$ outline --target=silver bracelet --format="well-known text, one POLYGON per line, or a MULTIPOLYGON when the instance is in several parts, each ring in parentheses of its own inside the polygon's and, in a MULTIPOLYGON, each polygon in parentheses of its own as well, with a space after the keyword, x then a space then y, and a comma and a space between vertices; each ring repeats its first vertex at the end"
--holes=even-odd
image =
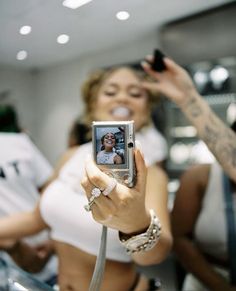
POLYGON ((151 249, 158 243, 161 233, 161 224, 153 209, 150 209, 151 221, 151 222, 146 232, 126 238, 128 236, 119 232, 119 237, 121 244, 125 247, 128 254, 131 254, 137 252, 143 251, 147 251, 151 249))

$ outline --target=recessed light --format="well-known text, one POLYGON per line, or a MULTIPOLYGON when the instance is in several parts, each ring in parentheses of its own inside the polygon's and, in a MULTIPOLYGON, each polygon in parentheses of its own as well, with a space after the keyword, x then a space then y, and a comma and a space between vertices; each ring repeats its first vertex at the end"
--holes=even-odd
POLYGON ((84 5, 92 1, 93 0, 64 0, 62 4, 63 4, 63 6, 73 9, 75 9, 79 8, 79 7, 84 5))
POLYGON ((23 50, 22 50, 18 52, 16 56, 17 60, 25 60, 26 59, 28 54, 27 51, 23 50))
POLYGON ((69 40, 69 36, 65 34, 62 34, 57 37, 57 42, 60 44, 66 44, 69 40))
POLYGON ((31 26, 27 25, 23 26, 22 26, 19 31, 21 33, 19 34, 26 35, 30 33, 32 29, 31 26))
POLYGON ((126 11, 121 11, 116 14, 117 19, 122 20, 127 20, 130 16, 130 14, 126 11))

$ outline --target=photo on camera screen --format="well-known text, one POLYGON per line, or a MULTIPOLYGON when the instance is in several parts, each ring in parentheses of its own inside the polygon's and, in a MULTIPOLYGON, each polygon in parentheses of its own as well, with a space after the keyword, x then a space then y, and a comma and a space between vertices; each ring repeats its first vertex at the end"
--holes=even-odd
POLYGON ((96 152, 96 163, 99 165, 124 165, 126 162, 126 152, 125 154, 126 149, 125 144, 125 127, 121 126, 104 126, 100 127, 96 127, 95 130, 96 146, 95 144, 96 152))

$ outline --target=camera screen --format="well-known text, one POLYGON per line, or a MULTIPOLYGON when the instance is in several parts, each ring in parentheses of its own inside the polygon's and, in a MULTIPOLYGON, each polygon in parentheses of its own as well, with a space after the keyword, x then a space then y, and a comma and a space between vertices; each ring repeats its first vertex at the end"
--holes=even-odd
POLYGON ((125 150, 126 152, 125 143, 125 127, 121 126, 104 126, 100 127, 96 127, 95 129, 96 149, 96 163, 99 165, 112 165, 119 164, 124 165, 126 162, 126 155, 125 150))

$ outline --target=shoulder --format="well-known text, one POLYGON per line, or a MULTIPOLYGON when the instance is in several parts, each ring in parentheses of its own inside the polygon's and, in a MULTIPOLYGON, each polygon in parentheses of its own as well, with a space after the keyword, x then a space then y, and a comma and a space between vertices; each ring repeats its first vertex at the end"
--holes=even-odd
POLYGON ((209 172, 210 174, 211 165, 209 164, 200 164, 196 165, 193 165, 182 174, 180 181, 182 183, 194 185, 205 189, 208 182, 209 172))
POLYGON ((74 156, 77 151, 79 147, 78 145, 67 150, 59 159, 54 169, 54 173, 50 180, 52 181, 57 178, 61 170, 68 161, 74 156))
POLYGON ((86 159, 88 154, 91 154, 92 147, 92 143, 87 143, 82 145, 73 147, 68 149, 61 157, 58 161, 56 166, 55 169, 58 174, 62 169, 63 168, 76 166, 77 167, 79 162, 81 163, 86 159))
POLYGON ((79 147, 80 146, 77 146, 73 147, 69 149, 62 155, 58 161, 56 166, 55 168, 59 171, 67 162, 68 161, 74 156, 77 151, 79 147))

